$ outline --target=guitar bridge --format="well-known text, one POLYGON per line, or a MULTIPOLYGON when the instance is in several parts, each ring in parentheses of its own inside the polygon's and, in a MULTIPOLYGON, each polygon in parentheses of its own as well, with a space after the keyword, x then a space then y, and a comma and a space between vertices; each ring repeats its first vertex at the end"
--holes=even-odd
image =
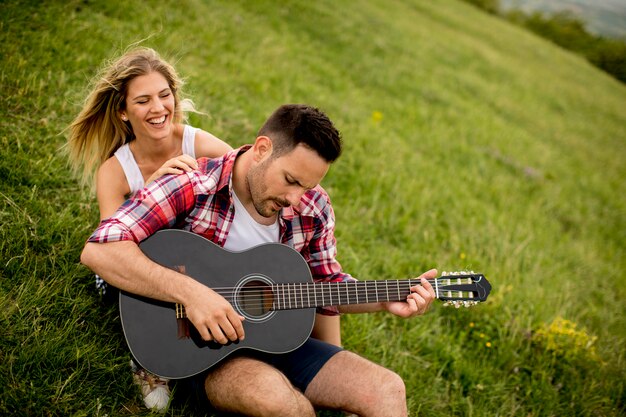
MULTIPOLYGON (((190 339, 190 332, 189 321, 186 315, 185 307, 181 304, 176 303, 175 305, 177 326, 177 335, 178 339, 190 339)), ((186 274, 186 269, 184 265, 179 265, 174 268, 178 273, 186 274)))
POLYGON ((178 327, 177 335, 178 339, 190 339, 190 333, 189 320, 187 319, 185 309, 183 305, 176 303, 175 305, 176 313, 177 329, 178 327))

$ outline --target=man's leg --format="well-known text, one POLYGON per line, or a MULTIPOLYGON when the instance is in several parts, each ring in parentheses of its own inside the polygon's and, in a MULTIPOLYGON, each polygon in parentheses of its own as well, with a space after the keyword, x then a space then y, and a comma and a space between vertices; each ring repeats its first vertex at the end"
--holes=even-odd
POLYGON ((315 412, 310 402, 300 391, 296 389, 282 373, 275 368, 259 360, 245 357, 236 357, 225 361, 215 369, 210 371, 205 381, 205 391, 210 402, 218 410, 258 417, 272 416, 297 417, 315 416, 315 412))
POLYGON ((404 383, 397 374, 385 368, 348 351, 341 351, 328 360, 306 388, 305 395, 315 407, 345 410, 357 414, 362 417, 399 417, 407 415, 406 400, 406 391, 404 383))

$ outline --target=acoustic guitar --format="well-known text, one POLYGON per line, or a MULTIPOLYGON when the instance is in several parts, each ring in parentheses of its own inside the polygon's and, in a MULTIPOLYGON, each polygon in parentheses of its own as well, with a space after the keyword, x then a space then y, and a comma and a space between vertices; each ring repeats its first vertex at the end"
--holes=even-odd
MULTIPOLYGON (((264 244, 242 252, 227 251, 197 234, 181 230, 170 229, 157 232, 140 244, 140 248, 149 258, 163 266, 180 271, 209 287, 227 299, 238 313, 244 317, 245 340, 224 345, 202 340, 192 324, 186 320, 184 306, 160 301, 120 291, 120 316, 126 341, 136 361, 147 370, 161 377, 173 379, 185 378, 204 371, 239 349, 253 349, 273 353, 284 353, 294 350, 306 341, 312 331, 316 307, 405 300, 410 291, 410 287, 420 283, 419 279, 347 282, 313 282, 307 263, 297 251, 285 245, 276 243, 264 244)), ((486 300, 492 287, 483 275, 463 272, 443 276, 430 280, 438 299, 456 306, 469 306, 486 300)))

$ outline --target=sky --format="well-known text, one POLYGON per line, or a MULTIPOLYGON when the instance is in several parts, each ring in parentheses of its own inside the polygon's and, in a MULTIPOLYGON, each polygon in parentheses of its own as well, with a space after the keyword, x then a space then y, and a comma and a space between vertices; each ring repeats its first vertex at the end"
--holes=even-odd
POLYGON ((616 37, 626 39, 626 0, 500 0, 501 7, 505 10, 512 8, 518 8, 527 12, 537 10, 547 12, 554 12, 564 10, 571 12, 585 22, 587 30, 592 33, 608 37, 616 37))

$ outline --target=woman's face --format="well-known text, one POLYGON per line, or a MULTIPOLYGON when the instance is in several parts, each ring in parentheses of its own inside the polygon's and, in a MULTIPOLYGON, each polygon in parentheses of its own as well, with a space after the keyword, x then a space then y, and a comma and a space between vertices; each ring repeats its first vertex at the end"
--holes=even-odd
POLYGON ((122 120, 126 119, 130 123, 136 138, 143 137, 157 139, 162 139, 170 136, 173 128, 173 120, 175 108, 175 102, 174 95, 165 77, 157 71, 144 75, 138 76, 129 82, 126 98, 126 109, 120 112, 122 120))

